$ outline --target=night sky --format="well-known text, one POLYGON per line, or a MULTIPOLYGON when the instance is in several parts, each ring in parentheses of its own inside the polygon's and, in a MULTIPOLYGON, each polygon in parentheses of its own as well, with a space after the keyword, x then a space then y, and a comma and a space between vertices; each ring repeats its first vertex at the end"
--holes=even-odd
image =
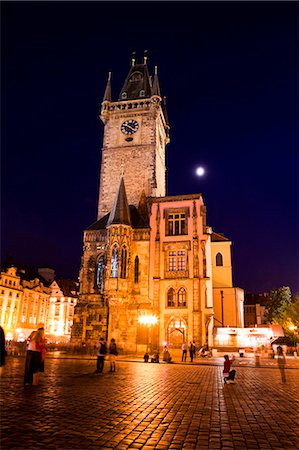
POLYGON ((82 251, 83 230, 96 220, 103 126, 97 115, 103 97, 108 71, 112 71, 112 96, 116 100, 130 67, 131 51, 137 51, 137 62, 142 62, 143 50, 148 49, 150 70, 158 64, 161 92, 166 96, 170 124, 171 141, 167 148, 167 177, 168 195, 202 193, 207 209, 207 221, 214 231, 224 233, 233 243, 234 284, 249 292, 263 292, 282 286, 290 286, 293 294, 299 291, 298 244, 298 141, 296 128, 298 119, 298 2, 292 2, 89 2, 1 2, 2 17, 1 46, 1 154, 2 158, 1 213, 2 230, 1 260, 11 255, 16 263, 54 267, 58 277, 77 279, 82 251), (196 177, 195 170, 199 164, 206 168, 205 177, 196 177))

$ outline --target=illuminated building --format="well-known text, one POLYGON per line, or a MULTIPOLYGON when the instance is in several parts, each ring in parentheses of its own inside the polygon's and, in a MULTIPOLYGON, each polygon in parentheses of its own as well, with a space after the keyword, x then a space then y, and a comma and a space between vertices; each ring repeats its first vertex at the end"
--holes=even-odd
POLYGON ((51 293, 49 303, 48 314, 46 324, 47 336, 49 340, 62 341, 66 341, 70 339, 72 324, 73 326, 74 306, 76 305, 77 299, 78 283, 71 280, 55 280, 50 284, 51 293))
POLYGON ((1 271, 0 286, 0 320, 7 340, 24 341, 39 322, 44 323, 47 337, 51 340, 67 341, 70 337, 71 328, 73 321, 74 309, 77 299, 77 283, 71 280, 60 280, 54 281, 55 273, 53 269, 45 268, 40 269, 36 272, 29 269, 21 269, 19 270, 15 267, 10 267, 1 271))
POLYGON ((169 347, 180 348, 183 341, 195 341, 199 344, 208 343, 213 346, 213 327, 225 325, 243 327, 243 290, 232 286, 231 241, 214 232, 206 222, 206 208, 201 194, 168 196, 166 186, 166 160, 165 149, 170 140, 165 98, 161 96, 157 71, 150 77, 146 55, 142 64, 137 64, 134 56, 129 72, 117 100, 112 100, 111 74, 108 79, 99 116, 104 126, 97 221, 84 231, 84 245, 80 271, 80 290, 78 303, 75 309, 74 324, 72 330, 72 341, 78 343, 97 340, 102 335, 109 339, 115 338, 120 348, 129 351, 143 350, 149 341, 148 336, 149 331, 152 345, 157 348, 166 343, 169 347), (157 324, 139 319, 146 317, 157 317, 157 324))

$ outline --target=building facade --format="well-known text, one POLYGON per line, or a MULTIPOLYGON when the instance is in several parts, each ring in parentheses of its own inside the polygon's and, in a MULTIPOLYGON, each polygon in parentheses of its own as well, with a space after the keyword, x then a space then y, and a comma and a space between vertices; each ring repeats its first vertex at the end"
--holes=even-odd
POLYGON ((49 341, 59 341, 64 342, 70 340, 71 328, 73 323, 74 311, 74 307, 77 301, 78 283, 71 280, 60 280, 54 281, 55 274, 54 270, 46 268, 40 269, 36 272, 31 270, 18 269, 15 267, 10 267, 1 270, 0 281, 0 323, 5 332, 6 339, 20 342, 24 341, 40 321, 45 324, 45 331, 49 341))
POLYGON ((112 100, 110 73, 100 111, 100 117, 104 126, 97 221, 84 231, 84 244, 80 272, 80 286, 79 299, 75 311, 72 340, 77 343, 97 340, 101 336, 115 339, 124 351, 140 351, 146 347, 158 348, 164 345, 179 349, 183 342, 195 341, 200 345, 206 343, 213 346, 213 333, 215 310, 220 327, 229 320, 231 326, 243 326, 243 291, 233 287, 230 242, 225 238, 221 241, 206 223, 206 208, 201 194, 168 196, 166 188, 166 146, 169 142, 169 125, 165 100, 161 96, 156 67, 150 77, 146 59, 140 65, 133 59, 128 75, 116 101, 112 100), (223 291, 225 296, 224 313, 220 318, 218 297, 223 291), (218 262, 222 254, 222 265, 218 262))

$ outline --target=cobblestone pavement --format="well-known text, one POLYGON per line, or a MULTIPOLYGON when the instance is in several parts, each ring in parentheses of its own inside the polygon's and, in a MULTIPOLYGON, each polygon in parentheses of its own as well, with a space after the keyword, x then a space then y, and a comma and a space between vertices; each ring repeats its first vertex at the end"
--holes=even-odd
POLYGON ((23 386, 24 358, 11 358, 7 360, 4 377, 0 380, 1 392, 1 450, 46 449, 72 450, 95 449, 200 449, 299 449, 299 369, 295 367, 286 370, 286 384, 281 384, 280 371, 275 367, 258 368, 237 366, 237 384, 223 385, 222 366, 207 364, 203 365, 151 363, 118 361, 116 373, 108 373, 108 361, 102 374, 95 374, 95 360, 46 358, 45 374, 41 375, 41 386, 23 386))

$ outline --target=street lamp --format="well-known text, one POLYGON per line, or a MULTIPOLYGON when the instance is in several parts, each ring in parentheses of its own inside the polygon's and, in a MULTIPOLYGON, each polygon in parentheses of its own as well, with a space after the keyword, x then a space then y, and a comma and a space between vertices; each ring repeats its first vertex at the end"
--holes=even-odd
POLYGON ((151 337, 150 333, 150 329, 152 325, 156 325, 158 321, 158 318, 154 315, 143 315, 138 318, 138 322, 143 325, 145 325, 148 327, 147 346, 147 353, 151 343, 150 338, 151 337))

